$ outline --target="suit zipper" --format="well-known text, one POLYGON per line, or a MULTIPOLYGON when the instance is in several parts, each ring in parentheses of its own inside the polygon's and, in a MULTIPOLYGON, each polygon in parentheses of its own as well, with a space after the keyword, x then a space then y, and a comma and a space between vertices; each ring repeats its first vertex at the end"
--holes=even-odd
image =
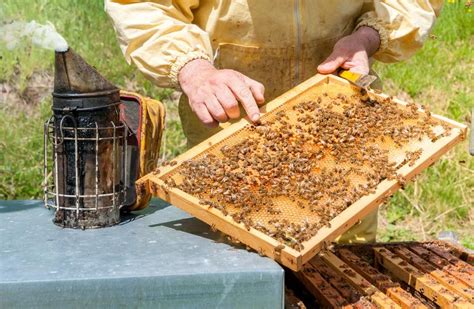
POLYGON ((296 86, 300 81, 300 73, 301 51, 301 18, 300 5, 299 0, 294 0, 294 10, 295 28, 296 32, 295 37, 296 35, 295 44, 296 44, 295 49, 296 54, 295 65, 295 72, 294 77, 293 86, 296 86))

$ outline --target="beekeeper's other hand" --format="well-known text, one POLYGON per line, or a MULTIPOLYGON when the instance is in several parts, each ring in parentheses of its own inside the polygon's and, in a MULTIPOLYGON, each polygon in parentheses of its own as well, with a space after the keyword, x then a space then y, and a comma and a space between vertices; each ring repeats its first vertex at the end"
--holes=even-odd
POLYGON ((231 119, 235 119, 240 117, 239 102, 242 104, 250 119, 255 122, 259 120, 260 116, 258 105, 264 103, 264 86, 260 83, 236 71, 227 69, 219 70, 206 60, 201 59, 197 59, 188 63, 180 70, 178 78, 181 87, 183 91, 188 97, 190 106, 197 116, 206 126, 213 127, 217 126, 218 122, 225 122, 231 119))
POLYGON ((379 33, 375 30, 369 27, 363 26, 353 33, 340 39, 335 45, 332 52, 326 60, 317 67, 318 72, 324 74, 329 74, 335 72, 339 67, 363 74, 368 74, 370 69, 369 58, 376 52, 380 45, 380 40, 379 33))

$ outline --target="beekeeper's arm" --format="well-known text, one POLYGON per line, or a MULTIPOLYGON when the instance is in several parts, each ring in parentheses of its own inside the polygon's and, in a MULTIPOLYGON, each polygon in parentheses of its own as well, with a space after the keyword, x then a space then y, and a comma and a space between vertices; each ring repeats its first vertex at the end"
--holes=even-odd
POLYGON ((113 22, 122 51, 129 63, 134 63, 138 68, 142 72, 158 86, 163 87, 181 88, 188 97, 192 108, 202 122, 209 126, 215 126, 219 122, 224 122, 231 118, 238 118, 240 113, 238 106, 238 100, 243 105, 250 118, 255 121, 259 119, 259 110, 256 102, 263 103, 263 85, 237 72, 230 70, 217 70, 212 64, 213 53, 208 33, 190 22, 193 20, 192 10, 198 8, 199 0, 184 0, 172 1, 160 0, 150 1, 128 0, 105 0, 106 10, 113 22))
POLYGON ((414 54, 422 45, 430 33, 443 2, 442 0, 376 0, 367 2, 363 8, 363 13, 358 20, 354 33, 341 39, 335 46, 332 53, 317 69, 322 73, 331 73, 340 67, 367 74, 369 70, 369 56, 383 62, 395 62, 405 60, 414 54))

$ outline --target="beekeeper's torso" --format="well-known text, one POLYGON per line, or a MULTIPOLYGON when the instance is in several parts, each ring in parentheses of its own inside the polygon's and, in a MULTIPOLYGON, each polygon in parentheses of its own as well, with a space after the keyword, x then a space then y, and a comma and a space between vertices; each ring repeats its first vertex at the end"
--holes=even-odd
POLYGON ((409 57, 420 47, 433 24, 435 17, 434 7, 438 9, 442 0, 432 7, 429 1, 407 0, 403 1, 323 0, 214 0, 142 1, 106 0, 106 8, 114 23, 122 49, 128 61, 136 64, 139 69, 161 87, 178 87, 177 74, 184 64, 195 58, 210 59, 219 68, 235 69, 264 84, 266 88, 266 98, 270 99, 315 74, 317 65, 328 56, 337 40, 350 33, 358 26, 365 25, 373 27, 380 33, 382 44, 375 58, 382 61, 397 61, 409 57))

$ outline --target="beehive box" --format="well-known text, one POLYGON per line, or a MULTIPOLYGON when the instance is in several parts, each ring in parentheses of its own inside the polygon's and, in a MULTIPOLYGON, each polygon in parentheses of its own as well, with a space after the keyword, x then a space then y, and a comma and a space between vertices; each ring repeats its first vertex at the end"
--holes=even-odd
POLYGON ((436 160, 465 137, 466 129, 463 125, 424 110, 413 104, 408 104, 375 92, 364 93, 339 77, 317 75, 262 107, 261 125, 253 125, 245 118, 230 126, 143 178, 137 183, 139 190, 147 190, 261 253, 274 259, 293 270, 298 270, 325 246, 375 209, 401 186, 436 160))
POLYGON ((463 248, 444 242, 432 241, 430 242, 414 242, 344 245, 339 245, 319 254, 304 266, 303 270, 294 274, 312 296, 307 302, 311 301, 322 307, 349 308, 474 308, 474 256, 463 248))

